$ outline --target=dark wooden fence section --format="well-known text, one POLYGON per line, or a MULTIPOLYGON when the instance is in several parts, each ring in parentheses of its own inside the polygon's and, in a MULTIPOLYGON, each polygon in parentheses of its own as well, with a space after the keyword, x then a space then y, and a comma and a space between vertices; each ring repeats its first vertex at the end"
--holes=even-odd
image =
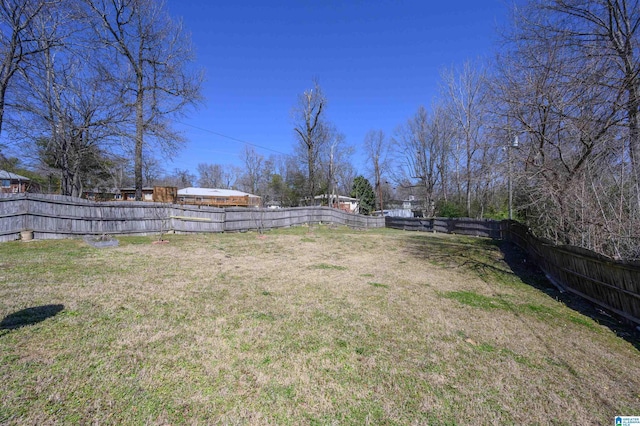
POLYGON ((505 229, 500 221, 490 220, 481 220, 466 218, 411 218, 385 217, 386 227, 407 230, 429 232, 440 232, 444 233, 465 235, 487 237, 495 239, 503 239, 505 229))
POLYGON ((278 228, 319 222, 336 224, 365 229, 385 226, 383 218, 372 217, 349 214, 339 210, 325 207, 303 207, 287 209, 262 209, 230 208, 226 209, 202 206, 140 202, 96 202, 64 196, 39 194, 0 195, 0 241, 9 241, 19 239, 22 230, 32 230, 35 239, 67 238, 76 236, 109 234, 114 235, 145 235, 171 231, 178 233, 239 231, 278 228))
POLYGON ((558 286, 583 297, 636 324, 640 324, 640 263, 617 261, 582 248, 570 246, 557 246, 551 242, 536 237, 524 226, 516 222, 503 221, 505 227, 510 240, 528 253, 530 257, 543 271, 549 280, 558 286))
POLYGON ((640 263, 616 261, 585 249, 569 246, 560 246, 536 237, 523 225, 513 221, 478 220, 463 218, 452 219, 444 218, 423 219, 419 218, 387 218, 385 226, 398 229, 431 232, 439 232, 510 240, 524 250, 529 256, 542 270, 550 281, 560 288, 578 295, 593 302, 635 324, 640 324, 640 263))

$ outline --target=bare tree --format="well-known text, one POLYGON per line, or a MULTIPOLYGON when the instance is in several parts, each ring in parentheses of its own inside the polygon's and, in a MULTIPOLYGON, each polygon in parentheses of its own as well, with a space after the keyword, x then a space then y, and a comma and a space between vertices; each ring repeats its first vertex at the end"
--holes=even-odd
POLYGON ((156 179, 156 184, 164 186, 172 186, 180 188, 185 188, 193 186, 196 176, 187 169, 174 168, 171 172, 164 175, 160 178, 156 179))
POLYGON ((31 20, 30 33, 33 38, 33 49, 28 57, 23 59, 20 70, 21 79, 16 89, 20 94, 20 102, 13 106, 21 121, 12 124, 10 129, 15 138, 26 140, 34 146, 39 161, 61 173, 61 191, 63 195, 81 196, 86 183, 91 186, 108 179, 107 165, 111 156, 107 148, 108 142, 114 134, 114 126, 123 121, 125 116, 123 110, 110 97, 113 88, 110 82, 104 80, 104 74, 94 64, 99 61, 100 52, 92 52, 79 48, 78 40, 72 36, 81 33, 85 28, 82 23, 68 24, 72 13, 63 7, 54 8, 52 4, 47 4, 47 8, 31 20))
POLYGON ((326 106, 326 99, 317 81, 312 89, 305 90, 303 94, 299 97, 298 102, 293 111, 294 129, 298 145, 299 154, 306 166, 307 170, 307 176, 306 195, 308 199, 312 199, 316 194, 318 188, 317 173, 321 151, 327 143, 329 136, 329 129, 324 117, 326 106))
POLYGON ((199 177, 197 182, 200 187, 228 189, 233 188, 241 177, 242 169, 236 166, 230 165, 211 164, 205 163, 198 163, 197 170, 199 177))
POLYGON ((154 0, 84 0, 88 11, 88 17, 94 24, 97 46, 106 47, 113 52, 114 62, 110 68, 112 78, 121 83, 123 104, 132 106, 135 118, 132 138, 134 142, 134 165, 136 200, 142 200, 143 166, 143 155, 146 137, 158 142, 165 150, 173 150, 181 138, 171 127, 168 117, 184 111, 185 107, 195 104, 200 98, 201 75, 190 71, 187 65, 193 61, 193 51, 180 23, 174 22, 165 11, 163 2, 154 0))
POLYGON ((509 36, 508 51, 501 58, 497 93, 506 109, 503 113, 508 129, 521 133, 521 147, 518 151, 516 166, 520 176, 518 188, 520 209, 536 232, 559 243, 577 245, 617 257, 636 258, 640 256, 638 189, 636 176, 637 134, 637 77, 636 50, 638 45, 637 24, 638 7, 628 2, 596 1, 592 2, 532 1, 519 18, 519 24, 509 36), (622 39, 630 50, 619 50, 622 39), (636 78, 635 89, 626 84, 636 78))
POLYGON ((539 21, 535 25, 556 41, 563 54, 584 64, 584 58, 597 58, 597 60, 588 59, 589 63, 601 72, 599 80, 591 80, 591 84, 607 87, 614 91, 616 95, 610 99, 609 108, 621 109, 625 117, 627 147, 636 191, 637 203, 640 208, 640 125, 640 6, 637 0, 613 0, 577 1, 556 0, 554 1, 533 1, 531 7, 539 21))
POLYGON ((481 152, 484 141, 484 126, 486 125, 484 105, 487 93, 486 74, 482 68, 467 61, 460 70, 450 69, 442 73, 445 97, 449 116, 455 123, 457 136, 456 160, 456 179, 459 190, 464 189, 467 217, 472 215, 472 190, 476 176, 474 169, 477 165, 478 156, 481 152))
POLYGON ((238 183, 242 175, 243 170, 240 166, 232 165, 225 165, 223 168, 223 175, 222 173, 223 181, 223 188, 233 189, 237 188, 238 183))
POLYGON ((369 163, 373 167, 374 183, 374 188, 376 192, 379 204, 379 210, 384 211, 383 197, 382 177, 389 167, 390 157, 389 155, 391 143, 387 140, 386 136, 382 130, 370 130, 365 136, 364 143, 364 147, 369 163))
POLYGON ((54 7, 56 1, 36 0, 5 0, 0 3, 0 132, 2 131, 5 109, 5 102, 10 83, 28 57, 40 51, 41 47, 37 42, 32 26, 35 19, 46 9, 54 7))
POLYGON ((395 180, 401 185, 418 188, 418 193, 423 203, 423 216, 430 217, 435 214, 435 194, 436 186, 440 180, 440 172, 438 168, 442 141, 433 133, 434 125, 432 118, 428 116, 427 110, 421 105, 416 114, 405 123, 397 128, 393 140, 400 156, 399 173, 395 180))
POLYGON ((162 176, 164 172, 161 162, 155 157, 150 153, 143 156, 143 166, 144 186, 152 186, 158 183, 162 176))
POLYGON ((339 133, 333 126, 328 126, 327 135, 327 143, 323 148, 320 156, 321 172, 318 180, 321 185, 326 189, 325 193, 331 196, 331 205, 336 204, 336 196, 340 193, 347 193, 350 189, 351 182, 347 182, 355 175, 351 162, 351 156, 354 150, 352 146, 348 144, 343 134, 339 133))
POLYGON ((197 183, 200 187, 211 188, 223 188, 223 170, 221 165, 215 164, 199 163, 197 166, 197 172, 199 176, 197 183))
POLYGON ((440 193, 442 200, 446 203, 448 200, 449 184, 453 145, 455 136, 455 128, 447 113, 446 109, 440 101, 432 107, 432 113, 430 129, 432 136, 432 154, 435 158, 436 174, 440 180, 440 193))
POLYGON ((259 194, 260 185, 265 174, 264 165, 264 156, 256 152, 254 148, 246 144, 241 154, 245 168, 245 171, 242 179, 245 183, 245 190, 253 194, 262 195, 264 194, 259 194))
POLYGON ((175 168, 172 174, 176 178, 178 187, 183 188, 189 187, 193 186, 193 184, 195 177, 189 170, 185 169, 179 169, 175 168))
MULTIPOLYGON (((121 156, 113 156, 107 167, 107 171, 110 177, 109 183, 109 187, 116 188, 131 187, 133 182, 131 178, 132 174, 128 171, 131 169, 131 163, 128 158, 121 156)), ((163 171, 160 168, 157 173, 153 172, 153 182, 148 181, 147 184, 160 184, 161 175, 163 171)), ((154 166, 149 168, 155 168, 154 166)))

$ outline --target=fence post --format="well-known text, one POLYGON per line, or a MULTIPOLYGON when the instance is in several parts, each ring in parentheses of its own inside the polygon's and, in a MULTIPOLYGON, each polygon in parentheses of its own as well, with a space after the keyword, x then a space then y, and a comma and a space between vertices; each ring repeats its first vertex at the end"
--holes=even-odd
POLYGON ((24 206, 23 223, 22 230, 33 230, 32 227, 32 222, 30 212, 31 211, 30 206, 31 201, 29 198, 28 193, 24 193, 24 206))

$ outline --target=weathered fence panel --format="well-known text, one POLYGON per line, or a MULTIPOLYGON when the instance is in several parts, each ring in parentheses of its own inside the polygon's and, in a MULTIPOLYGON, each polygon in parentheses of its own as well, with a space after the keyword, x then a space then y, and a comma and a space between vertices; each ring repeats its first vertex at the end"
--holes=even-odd
POLYGON ((225 225, 225 210, 221 208, 203 206, 181 205, 163 204, 161 208, 166 211, 166 217, 170 218, 170 223, 167 228, 178 233, 219 232, 223 232, 225 225))
POLYGON ((452 233, 465 235, 485 237, 496 239, 502 239, 502 227, 499 221, 491 220, 477 220, 465 218, 457 218, 450 221, 450 225, 452 228, 452 233))
POLYGON ((411 231, 416 231, 429 232, 434 230, 434 219, 411 218, 395 217, 385 217, 385 221, 386 227, 390 228, 406 230, 411 231))
POLYGON ((25 220, 27 207, 26 206, 25 197, 17 196, 9 194, 0 194, 0 201, 3 207, 0 211, 0 242, 3 242, 15 240, 19 238, 20 232, 26 228, 25 220))
POLYGON ((518 223, 505 221, 507 225, 509 238, 529 254, 532 259, 543 271, 552 282, 568 291, 579 295, 636 324, 640 324, 640 263, 617 261, 582 248, 567 246, 556 246, 552 242, 537 238, 524 226, 518 223))
POLYGON ((352 226, 361 228, 384 227, 384 220, 380 218, 372 218, 350 214, 326 207, 305 207, 273 210, 265 209, 231 208, 226 209, 204 206, 141 202, 95 202, 66 196, 39 194, 10 194, 0 197, 0 241, 8 241, 18 239, 22 230, 32 230, 36 239, 66 238, 75 236, 108 234, 119 235, 144 235, 172 231, 179 233, 241 231, 286 227, 304 224, 321 222, 352 226))
POLYGON ((503 232, 501 222, 492 220, 482 220, 466 218, 410 218, 386 217, 385 222, 387 227, 398 229, 428 232, 438 232, 474 236, 479 236, 500 239, 503 232))
POLYGON ((263 223, 262 219, 264 215, 262 211, 257 209, 237 208, 226 208, 225 211, 226 214, 224 226, 224 231, 228 232, 254 230, 263 229, 263 223))

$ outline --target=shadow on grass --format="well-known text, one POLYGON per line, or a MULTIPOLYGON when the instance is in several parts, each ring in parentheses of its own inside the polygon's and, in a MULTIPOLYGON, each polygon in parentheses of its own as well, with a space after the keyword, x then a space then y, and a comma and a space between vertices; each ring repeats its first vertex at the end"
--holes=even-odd
POLYGON ((27 308, 8 315, 0 322, 0 330, 10 330, 36 324, 56 315, 64 309, 64 305, 60 304, 53 305, 45 305, 27 308))
POLYGON ((608 313, 598 306, 570 292, 561 292, 547 279, 542 271, 534 263, 529 261, 525 252, 511 242, 483 238, 463 237, 459 239, 431 238, 427 235, 419 235, 409 236, 406 248, 409 254, 444 267, 466 270, 475 274, 487 282, 502 281, 507 277, 511 276, 561 302, 571 309, 584 315, 605 326, 640 350, 640 333, 634 327, 623 322, 608 313))

